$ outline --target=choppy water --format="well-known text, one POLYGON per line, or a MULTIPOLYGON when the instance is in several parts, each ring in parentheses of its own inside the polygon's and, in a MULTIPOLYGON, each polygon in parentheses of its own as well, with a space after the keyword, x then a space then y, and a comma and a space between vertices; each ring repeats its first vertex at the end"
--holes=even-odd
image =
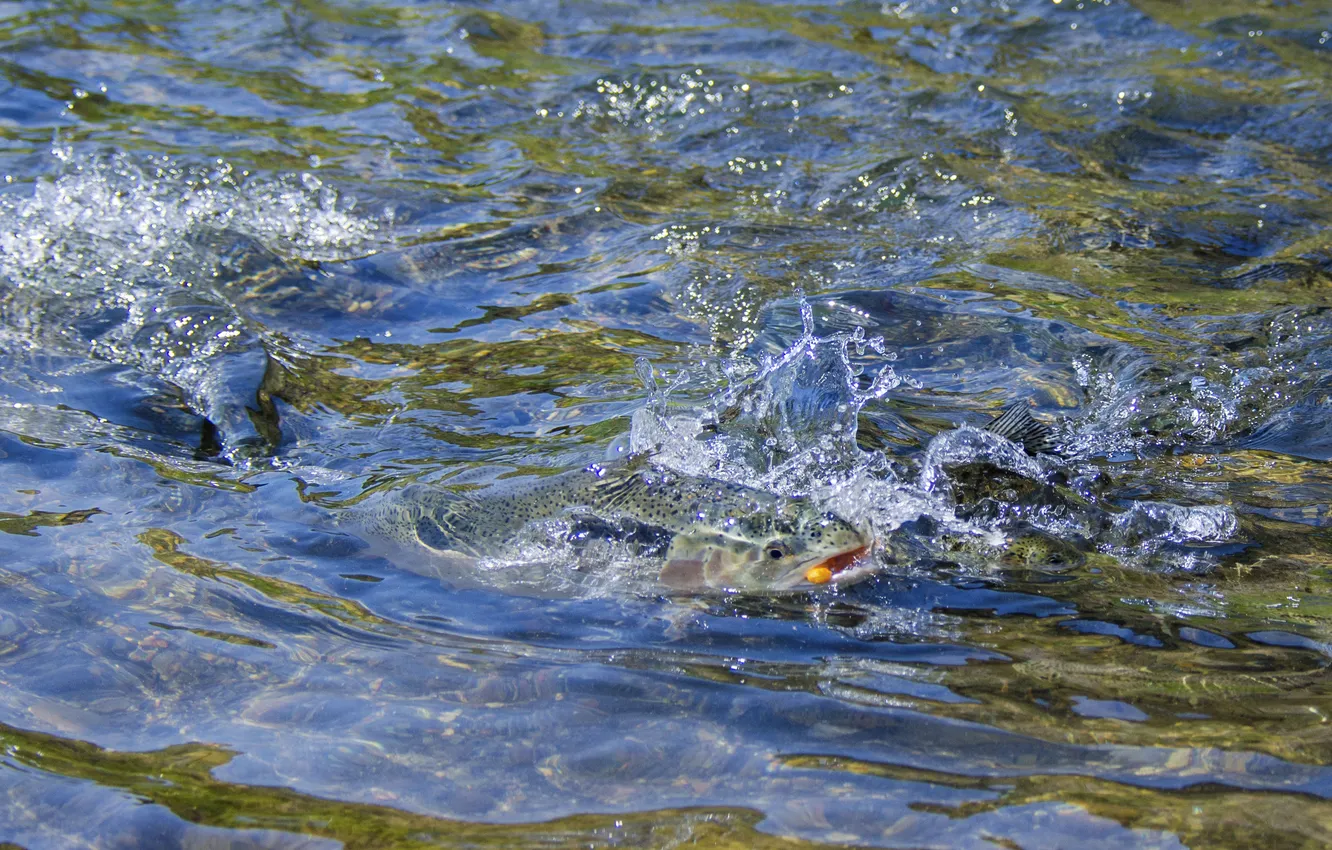
POLYGON ((1094 0, 863 3, 143 3, 0 2, 0 740, 0 838, 24 847, 614 847, 858 845, 881 847, 1320 847, 1332 842, 1332 418, 1332 140, 1332 10, 1327 4, 1094 0), (473 484, 570 468, 634 448, 670 467, 820 499, 880 536, 872 578, 789 597, 672 596, 622 547, 575 550, 537 534, 454 581, 378 557, 341 520, 358 503, 417 480, 473 484), (1015 400, 1054 424, 1061 456, 1030 457, 976 427, 1015 400))

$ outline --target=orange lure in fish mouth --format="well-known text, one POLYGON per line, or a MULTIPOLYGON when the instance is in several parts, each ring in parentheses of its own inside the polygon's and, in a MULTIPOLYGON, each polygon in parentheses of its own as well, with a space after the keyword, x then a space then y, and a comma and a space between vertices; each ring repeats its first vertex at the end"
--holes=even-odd
POLYGON ((804 574, 804 579, 812 584, 824 584, 830 581, 834 576, 843 571, 868 554, 870 547, 864 546, 826 559, 811 567, 804 574))

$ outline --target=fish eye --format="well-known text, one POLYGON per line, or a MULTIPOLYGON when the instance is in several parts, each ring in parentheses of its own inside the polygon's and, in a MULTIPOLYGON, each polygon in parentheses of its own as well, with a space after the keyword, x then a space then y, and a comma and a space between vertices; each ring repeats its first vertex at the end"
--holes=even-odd
POLYGON ((777 560, 788 556, 792 553, 789 546, 780 540, 776 540, 768 543, 765 547, 765 552, 770 559, 777 560))

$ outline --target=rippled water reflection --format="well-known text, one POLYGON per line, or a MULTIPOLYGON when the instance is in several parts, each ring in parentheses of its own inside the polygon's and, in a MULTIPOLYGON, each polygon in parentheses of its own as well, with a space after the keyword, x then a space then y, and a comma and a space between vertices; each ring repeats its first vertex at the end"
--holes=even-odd
POLYGON ((1325 4, 1098 0, 863 3, 165 3, 0 3, 0 453, 6 478, 0 502, 0 839, 37 847, 788 846, 805 843, 897 847, 1321 847, 1332 841, 1329 401, 1332 12, 1325 4), (538 532, 460 574, 384 557, 348 517, 416 480, 471 487, 578 466, 633 448, 672 468, 819 499, 874 530, 881 543, 865 581, 791 596, 669 595, 626 546, 572 547, 538 532), (1053 423, 1060 456, 1031 457, 978 428, 1012 401, 1053 423))

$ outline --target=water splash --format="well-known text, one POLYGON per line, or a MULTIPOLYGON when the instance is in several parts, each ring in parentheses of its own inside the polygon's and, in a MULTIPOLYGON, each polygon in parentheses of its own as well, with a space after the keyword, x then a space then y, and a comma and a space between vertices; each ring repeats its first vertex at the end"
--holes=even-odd
POLYGON ((649 391, 647 404, 632 417, 630 450, 655 453, 663 463, 687 474, 710 476, 790 495, 835 484, 870 461, 856 445, 857 418, 864 405, 883 398, 905 381, 893 368, 882 337, 867 336, 863 328, 817 336, 813 308, 803 298, 799 303, 802 331, 797 339, 781 351, 752 358, 742 356, 723 361, 712 374, 679 372, 662 387, 651 375, 650 363, 638 365, 649 391), (721 390, 712 392, 701 404, 677 403, 674 397, 696 391, 700 382, 720 377, 725 383, 721 390))
POLYGON ((952 481, 947 472, 948 468, 974 463, 981 463, 1034 480, 1043 480, 1049 472, 1050 463, 1031 456, 1014 443, 988 431, 964 425, 955 430, 938 434, 928 443, 917 480, 921 489, 927 492, 950 492, 952 481))
MULTIPOLYGON (((1164 502, 1134 502, 1127 510, 1099 497, 1091 482, 1100 471, 1048 455, 1031 456, 1017 445, 987 430, 967 425, 935 434, 911 462, 892 461, 883 453, 862 448, 857 440, 859 414, 866 406, 883 402, 893 390, 913 381, 893 368, 893 353, 880 337, 867 336, 861 327, 819 335, 812 306, 800 300, 801 334, 789 345, 756 358, 736 357, 710 371, 696 368, 659 377, 645 360, 638 365, 649 399, 635 415, 625 450, 652 453, 661 464, 689 475, 714 477, 791 496, 811 496, 846 518, 870 529, 894 569, 942 561, 984 568, 1010 563, 1033 566, 1066 564, 1072 550, 1098 550, 1144 567, 1197 571, 1216 565, 1211 548, 1234 540, 1240 531, 1233 510, 1218 506, 1185 506, 1164 502)), ((1081 420, 1059 428, 1074 446, 1086 438, 1081 420)), ((1091 419, 1089 430, 1094 432, 1105 419, 1091 419)), ((1145 445, 1126 436, 1124 445, 1145 445)), ((1111 377, 1098 377, 1111 390, 1111 377)))
MULTIPOLYGON (((639 366, 649 392, 648 403, 633 416, 629 448, 634 452, 652 452, 659 462, 685 474, 714 477, 791 496, 810 496, 850 521, 870 529, 888 553, 894 533, 904 525, 927 517, 932 528, 996 541, 994 531, 960 518, 940 481, 942 464, 976 459, 979 455, 959 441, 974 437, 1021 455, 1021 450, 997 437, 969 429, 936 438, 919 472, 895 464, 881 452, 862 449, 857 442, 859 413, 868 405, 882 401, 896 388, 915 383, 893 369, 894 354, 880 337, 867 335, 862 326, 819 336, 811 304, 799 300, 802 331, 786 348, 751 359, 739 357, 723 362, 719 370, 724 384, 700 401, 676 401, 696 390, 701 377, 679 372, 658 383, 646 362, 639 366)), ((1022 464, 1014 456, 1010 465, 1026 471, 1035 461, 1022 464)))
POLYGON ((271 275, 291 274, 309 263, 370 253, 387 242, 391 216, 362 215, 354 200, 312 175, 254 176, 220 159, 205 165, 182 162, 169 156, 85 155, 56 144, 56 175, 35 182, 28 197, 16 192, 0 195, 0 344, 16 353, 50 351, 128 366, 178 387, 188 405, 215 426, 228 453, 243 445, 273 445, 273 435, 261 433, 250 411, 262 406, 256 395, 268 367, 266 329, 244 302, 271 275))
MULTIPOLYGON (((1326 311, 1286 309, 1266 314, 1192 322, 1186 328, 1199 342, 1179 342, 1170 352, 1118 351, 1100 359, 1084 354, 1074 362, 1076 374, 1090 401, 1076 431, 1067 434, 1065 450, 1072 457, 1143 455, 1162 449, 1219 445, 1250 435, 1254 445, 1272 445, 1288 451, 1301 441, 1288 438, 1298 432, 1317 432, 1320 424, 1305 415, 1309 400, 1330 382, 1325 354, 1332 330, 1326 311)), ((1320 419, 1317 402, 1308 411, 1320 419)))
POLYGON ((1238 535, 1239 524, 1233 509, 1222 505, 1187 506, 1155 501, 1135 502, 1128 510, 1114 517, 1108 530, 1099 541, 1101 551, 1114 555, 1127 563, 1193 571, 1210 568, 1216 559, 1208 557, 1207 546, 1229 542, 1238 535))
POLYGON ((385 244, 387 217, 357 212, 357 202, 310 173, 278 176, 254 175, 219 158, 204 166, 163 155, 138 158, 122 152, 106 156, 82 155, 66 150, 54 178, 35 181, 31 196, 0 195, 0 273, 17 285, 37 285, 64 277, 77 281, 140 279, 165 274, 185 279, 216 256, 192 256, 188 247, 208 234, 229 231, 254 239, 273 252, 309 261, 330 260, 361 255, 385 244))

